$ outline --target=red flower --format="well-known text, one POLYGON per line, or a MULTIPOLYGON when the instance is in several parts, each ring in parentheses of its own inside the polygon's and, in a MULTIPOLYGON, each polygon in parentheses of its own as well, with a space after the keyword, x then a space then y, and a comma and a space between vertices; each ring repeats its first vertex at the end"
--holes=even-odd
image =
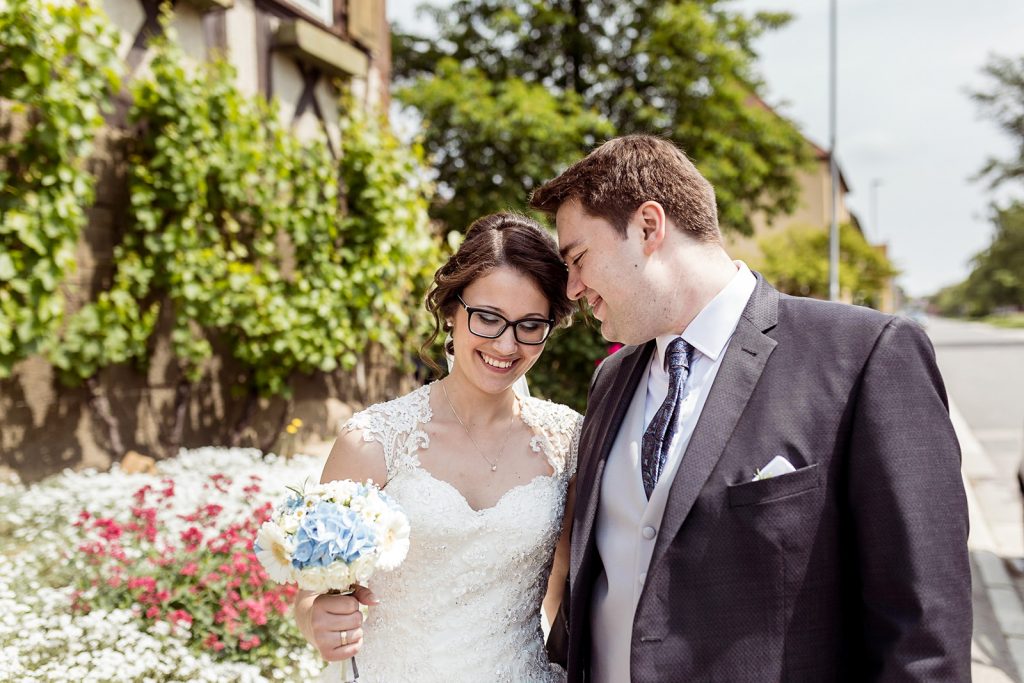
POLYGON ((188 562, 179 571, 180 575, 185 576, 191 576, 195 575, 198 569, 198 565, 194 562, 188 562))
POLYGON ((155 606, 152 606, 146 611, 145 616, 150 619, 157 619, 161 616, 161 611, 159 607, 155 606))

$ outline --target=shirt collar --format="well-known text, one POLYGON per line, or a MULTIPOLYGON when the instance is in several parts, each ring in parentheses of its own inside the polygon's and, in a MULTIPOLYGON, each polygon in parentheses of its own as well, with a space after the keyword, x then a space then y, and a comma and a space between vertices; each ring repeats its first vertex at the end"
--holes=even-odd
POLYGON ((756 278, 745 263, 741 261, 735 261, 737 271, 734 276, 724 288, 702 309, 681 334, 666 334, 656 338, 658 368, 664 368, 665 354, 668 344, 680 336, 703 355, 715 362, 724 350, 734 331, 756 285, 756 278))

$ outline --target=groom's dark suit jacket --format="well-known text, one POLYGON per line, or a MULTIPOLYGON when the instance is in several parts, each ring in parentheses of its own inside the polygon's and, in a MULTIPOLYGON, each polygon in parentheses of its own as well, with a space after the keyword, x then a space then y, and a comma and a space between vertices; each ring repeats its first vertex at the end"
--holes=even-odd
MULTIPOLYGON (((945 391, 927 335, 913 322, 861 308, 781 295, 760 278, 734 334, 674 480, 646 580, 633 622, 631 668, 633 682, 734 683, 861 681, 965 682, 970 680, 971 606, 967 509, 960 473, 960 451, 948 415, 945 391), (752 481, 756 471, 778 454, 787 458, 797 470, 774 478, 752 481)), ((548 645, 553 659, 567 665, 570 682, 588 681, 591 652, 590 613, 594 583, 603 569, 595 542, 595 520, 600 496, 616 496, 615 488, 600 488, 606 459, 638 383, 645 377, 654 342, 625 348, 603 362, 593 380, 581 439, 569 585, 548 645)))

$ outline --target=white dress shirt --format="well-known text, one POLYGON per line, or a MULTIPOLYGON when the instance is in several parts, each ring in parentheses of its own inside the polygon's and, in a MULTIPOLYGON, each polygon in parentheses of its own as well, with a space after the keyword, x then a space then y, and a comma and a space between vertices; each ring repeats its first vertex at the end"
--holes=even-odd
POLYGON ((670 488, 740 317, 756 285, 756 279, 744 262, 737 262, 737 272, 727 285, 704 307, 681 334, 664 335, 656 339, 657 351, 652 357, 646 380, 640 382, 608 457, 603 476, 595 529, 596 541, 604 570, 595 583, 591 616, 592 650, 592 671, 595 683, 622 683, 630 680, 630 654, 634 615, 645 581, 670 488), (679 425, 660 478, 648 501, 642 483, 641 448, 643 434, 667 395, 669 379, 665 366, 665 351, 670 342, 680 336, 694 348, 688 377, 683 388, 679 425))

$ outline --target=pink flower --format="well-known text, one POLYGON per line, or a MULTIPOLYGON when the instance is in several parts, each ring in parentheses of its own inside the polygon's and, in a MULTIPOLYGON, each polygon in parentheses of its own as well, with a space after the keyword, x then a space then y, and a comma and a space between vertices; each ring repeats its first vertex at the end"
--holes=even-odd
POLYGON ((142 487, 136 491, 133 495, 133 497, 137 504, 141 506, 144 503, 148 493, 152 490, 151 486, 147 484, 142 487))
POLYGON ((119 539, 123 532, 121 525, 111 518, 99 518, 94 523, 94 528, 100 529, 100 535, 104 540, 111 541, 119 539))
POLYGON ((202 541, 203 536, 201 531, 197 527, 193 526, 181 533, 181 540, 184 542, 186 551, 192 552, 198 548, 202 541))
POLYGON ((209 633, 203 641, 203 646, 218 652, 224 649, 225 645, 224 644, 215 633, 209 633))
POLYGON ((155 619, 159 618, 161 614, 161 610, 156 606, 152 606, 146 611, 145 616, 150 619, 155 619))
POLYGON ((174 480, 170 478, 167 478, 161 481, 164 485, 164 487, 160 492, 160 496, 162 500, 167 500, 175 495, 175 484, 174 480))
POLYGON ((141 577, 131 577, 128 581, 128 588, 131 590, 135 590, 140 588, 146 591, 154 591, 156 587, 156 582, 154 578, 147 576, 143 576, 141 577))
POLYGON ((191 614, 184 610, 178 609, 168 613, 167 620, 173 624, 181 623, 186 625, 190 625, 194 622, 191 614))
POLYGON ((191 576, 195 575, 198 569, 198 565, 194 562, 188 562, 179 571, 180 575, 185 576, 191 576))
POLYGON ((252 622, 258 625, 263 625, 267 623, 267 612, 265 606, 260 602, 250 600, 244 605, 247 615, 252 622))
POLYGON ((249 637, 244 637, 240 639, 239 643, 239 647, 244 651, 248 651, 258 646, 262 642, 258 636, 253 635, 249 637))

